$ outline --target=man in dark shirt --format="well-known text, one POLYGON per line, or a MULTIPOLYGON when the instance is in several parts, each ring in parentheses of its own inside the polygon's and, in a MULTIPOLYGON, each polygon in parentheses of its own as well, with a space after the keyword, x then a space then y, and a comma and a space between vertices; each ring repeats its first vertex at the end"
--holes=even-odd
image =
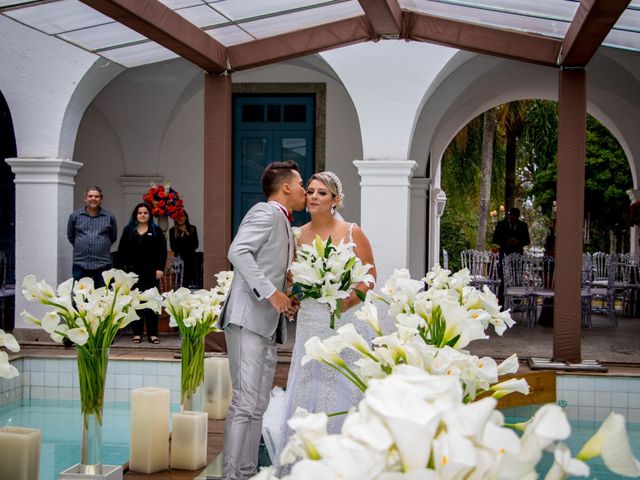
POLYGON ((113 214, 100 206, 103 200, 102 190, 97 186, 92 186, 86 189, 84 202, 86 206, 73 212, 69 217, 67 229, 67 236, 73 247, 73 267, 72 272, 73 278, 77 280, 84 277, 92 277, 96 288, 104 286, 104 281, 102 277, 102 272, 111 268, 111 258, 110 254, 111 246, 117 239, 117 224, 113 214))
POLYGON ((500 253, 501 257, 514 253, 522 254, 525 246, 529 245, 530 241, 529 233, 527 224, 519 219, 520 215, 520 210, 514 207, 510 209, 505 219, 497 223, 493 236, 493 243, 500 246, 500 253))

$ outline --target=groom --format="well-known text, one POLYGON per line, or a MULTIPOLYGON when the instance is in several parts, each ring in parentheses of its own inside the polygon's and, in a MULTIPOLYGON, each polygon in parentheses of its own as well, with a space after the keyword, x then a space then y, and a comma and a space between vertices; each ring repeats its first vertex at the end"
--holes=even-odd
POLYGON ((302 210, 305 205, 305 189, 296 161, 273 162, 264 169, 261 180, 263 190, 268 200, 252 207, 242 221, 227 255, 233 265, 235 274, 220 319, 220 326, 225 332, 233 390, 233 396, 225 424, 224 439, 223 476, 225 480, 247 479, 256 473, 263 415, 268 405, 277 359, 276 339, 283 343, 286 338, 285 314, 293 314, 294 308, 285 291, 287 270, 293 257, 294 245, 290 222, 294 210, 302 210))

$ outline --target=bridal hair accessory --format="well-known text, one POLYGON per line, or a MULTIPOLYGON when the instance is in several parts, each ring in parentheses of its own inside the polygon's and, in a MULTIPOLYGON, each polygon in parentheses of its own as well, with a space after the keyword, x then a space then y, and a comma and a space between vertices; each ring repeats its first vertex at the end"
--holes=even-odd
POLYGON ((338 196, 339 197, 343 197, 343 189, 341 181, 338 176, 334 173, 330 171, 325 171, 324 173, 332 179, 335 183, 337 188, 338 196))

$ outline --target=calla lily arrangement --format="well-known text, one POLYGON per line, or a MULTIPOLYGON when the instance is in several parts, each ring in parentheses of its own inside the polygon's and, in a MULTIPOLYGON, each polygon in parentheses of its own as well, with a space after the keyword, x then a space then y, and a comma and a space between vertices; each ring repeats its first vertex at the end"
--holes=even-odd
POLYGON ((216 274, 217 286, 210 290, 199 290, 192 293, 188 288, 182 288, 163 293, 163 299, 162 303, 170 317, 169 327, 178 327, 182 338, 182 350, 181 389, 182 405, 190 401, 197 388, 204 380, 204 339, 206 335, 219 330, 216 326, 223 304, 230 287, 233 277, 233 271, 223 271, 216 274))
MULTIPOLYGON (((19 375, 19 371, 9 362, 9 358, 7 353, 3 351, 0 351, 0 378, 4 378, 9 379, 17 377, 19 375)), ((20 351, 20 346, 13 335, 4 331, 5 330, 0 329, 0 347, 4 347, 12 352, 16 352, 20 351)))
POLYGON ((36 301, 52 309, 44 314, 43 318, 37 318, 25 311, 21 313, 22 319, 27 323, 42 327, 58 343, 62 343, 65 337, 74 343, 77 352, 82 411, 86 421, 86 415, 95 415, 99 424, 102 424, 102 409, 108 357, 108 351, 118 331, 139 318, 136 311, 148 308, 160 312, 162 299, 156 287, 142 292, 132 287, 138 280, 137 274, 111 269, 102 273, 105 287, 95 288, 92 278, 83 278, 77 281, 70 279, 60 284, 56 290, 42 280, 38 282, 34 275, 27 275, 22 282, 22 293, 27 300, 36 301))
MULTIPOLYGON (((290 474, 280 480, 316 480, 332 478, 347 480, 421 480, 459 479, 480 480, 538 479, 536 468, 546 450, 554 454, 554 463, 544 480, 558 480, 573 476, 588 477, 591 471, 585 460, 601 454, 609 470, 621 475, 640 477, 640 465, 628 446, 628 439, 622 417, 613 413, 575 459, 563 441, 570 437, 571 429, 563 410, 557 405, 550 404, 542 406, 528 423, 516 425, 505 424, 504 416, 496 409, 497 400, 487 397, 472 403, 464 403, 463 387, 457 376, 434 376, 415 366, 398 364, 389 376, 372 380, 358 408, 348 414, 340 434, 327 435, 327 415, 323 413, 312 414, 301 408, 288 422, 294 433, 279 458, 283 465, 294 463, 290 474)), ((271 467, 261 471, 253 480, 278 480, 275 469, 271 467)))
MULTIPOLYGON (((355 244, 342 241, 338 244, 333 243, 330 236, 325 242, 317 235, 314 241, 311 245, 303 244, 297 249, 295 261, 290 265, 290 271, 292 275, 294 291, 298 289, 297 295, 299 299, 312 298, 329 306, 330 316, 330 328, 334 328, 336 318, 340 318, 342 300, 348 297, 354 289, 358 295, 357 286, 361 283, 373 285, 375 280, 369 272, 372 266, 368 264, 363 264, 353 251, 355 244)), ((297 231, 293 235, 300 235, 297 231)))
POLYGON ((413 280, 406 269, 396 271, 382 288, 380 294, 369 291, 364 304, 355 314, 356 318, 366 322, 379 336, 372 340, 372 347, 350 323, 338 329, 336 335, 323 341, 316 337, 309 339, 305 345, 306 354, 301 363, 317 360, 341 372, 364 392, 371 379, 389 376, 397 365, 414 365, 433 375, 456 376, 462 381, 464 402, 471 402, 482 392, 490 392, 496 399, 516 391, 527 395, 529 389, 525 380, 512 379, 497 384, 499 375, 517 373, 519 360, 515 354, 498 365, 491 357, 479 358, 463 350, 472 340, 486 339, 485 330, 491 324, 500 335, 514 323, 508 311, 501 311, 496 296, 489 290, 480 291, 469 285, 469 273, 466 269, 451 275, 450 271, 436 267, 422 280, 413 280), (389 305, 388 315, 395 323, 396 331, 384 336, 380 326, 376 299, 389 305), (346 348, 353 350, 362 357, 352 366, 347 365, 339 354, 346 348), (425 282, 430 287, 425 290, 425 282))

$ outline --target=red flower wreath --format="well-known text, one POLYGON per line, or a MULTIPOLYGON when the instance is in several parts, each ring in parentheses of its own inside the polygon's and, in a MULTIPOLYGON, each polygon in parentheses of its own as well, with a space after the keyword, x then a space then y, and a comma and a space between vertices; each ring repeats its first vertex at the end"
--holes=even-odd
POLYGON ((157 186, 153 184, 147 193, 143 195, 143 201, 150 206, 153 217, 169 217, 175 219, 184 216, 183 201, 180 194, 170 187, 169 183, 157 186))

